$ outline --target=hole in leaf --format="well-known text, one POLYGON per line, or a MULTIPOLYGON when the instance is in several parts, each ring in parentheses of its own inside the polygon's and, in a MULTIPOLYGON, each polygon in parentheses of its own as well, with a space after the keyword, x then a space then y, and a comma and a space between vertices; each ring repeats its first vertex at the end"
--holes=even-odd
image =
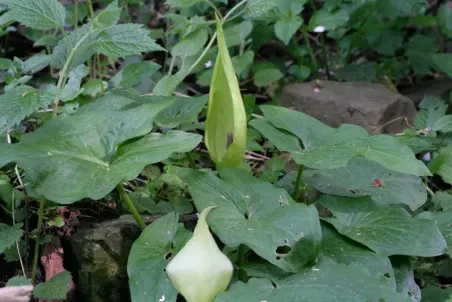
POLYGON ((277 247, 276 252, 276 253, 281 254, 287 254, 291 251, 291 247, 287 245, 283 245, 285 246, 281 246, 277 247))
POLYGON ((278 256, 277 255, 276 260, 280 260, 281 258, 282 257, 278 256))
POLYGON ((164 255, 165 260, 167 260, 167 261, 172 257, 173 253, 170 251, 168 252, 164 255))
POLYGON ((275 288, 277 288, 276 284, 272 281, 271 282, 272 286, 275 288))
POLYGON ((390 277, 389 273, 385 273, 384 276, 388 278, 390 278, 390 277))
POLYGON ((249 217, 247 212, 245 212, 244 215, 247 220, 249 217))

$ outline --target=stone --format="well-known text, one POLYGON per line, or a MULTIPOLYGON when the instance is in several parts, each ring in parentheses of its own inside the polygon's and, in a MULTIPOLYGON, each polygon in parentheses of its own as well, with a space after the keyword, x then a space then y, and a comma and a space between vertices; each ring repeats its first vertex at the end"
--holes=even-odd
POLYGON ((377 133, 398 133, 409 127, 407 121, 411 126, 411 122, 416 112, 416 107, 410 99, 399 94, 391 91, 381 84, 358 82, 346 82, 322 81, 319 86, 314 81, 309 83, 297 83, 287 85, 283 90, 280 100, 280 105, 286 107, 300 111, 313 117, 332 127, 337 127, 342 124, 353 124, 361 126, 370 132, 377 133))

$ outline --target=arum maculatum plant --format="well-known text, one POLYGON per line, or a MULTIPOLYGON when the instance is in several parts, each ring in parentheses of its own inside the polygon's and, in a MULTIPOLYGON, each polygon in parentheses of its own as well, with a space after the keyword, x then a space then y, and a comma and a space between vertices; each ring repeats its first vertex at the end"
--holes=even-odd
POLYGON ((171 261, 166 268, 167 274, 169 278, 174 285, 178 292, 186 298, 187 302, 213 302, 216 296, 221 292, 225 291, 233 275, 233 266, 231 262, 219 249, 213 237, 210 232, 206 219, 209 212, 216 207, 213 206, 203 209, 194 232, 193 236, 182 249, 171 261))
POLYGON ((214 69, 210 88, 205 133, 205 142, 210 155, 217 166, 230 167, 238 167, 242 162, 246 150, 247 122, 246 114, 238 82, 227 47, 222 26, 216 15, 217 27, 217 32, 218 54, 214 69))

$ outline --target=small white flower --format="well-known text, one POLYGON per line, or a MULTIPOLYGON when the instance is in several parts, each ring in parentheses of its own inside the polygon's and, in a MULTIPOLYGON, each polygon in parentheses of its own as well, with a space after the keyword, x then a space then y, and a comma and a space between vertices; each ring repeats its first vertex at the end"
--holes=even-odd
POLYGON ((161 295, 163 296, 159 299, 159 302, 164 302, 165 300, 165 295, 161 295))
POLYGON ((321 33, 325 31, 325 27, 323 26, 317 26, 314 30, 314 32, 319 33, 321 33))
POLYGON ((210 60, 204 64, 206 69, 210 68, 210 66, 211 68, 213 64, 211 60, 210 60))
POLYGON ((431 154, 432 153, 428 152, 423 156, 423 160, 428 162, 429 161, 431 160, 431 154))

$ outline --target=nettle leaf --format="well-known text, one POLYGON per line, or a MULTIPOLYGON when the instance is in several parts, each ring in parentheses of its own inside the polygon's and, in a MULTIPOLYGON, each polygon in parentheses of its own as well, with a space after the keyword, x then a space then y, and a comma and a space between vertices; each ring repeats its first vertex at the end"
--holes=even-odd
MULTIPOLYGON (((415 155, 407 146, 400 143, 394 137, 387 135, 369 135, 364 128, 354 125, 343 125, 338 128, 332 128, 315 119, 301 112, 296 111, 281 107, 266 105, 259 106, 264 114, 265 118, 277 128, 287 131, 297 136, 302 141, 305 151, 296 151, 290 150, 294 159, 297 163, 315 169, 332 169, 347 166, 352 159, 358 156, 363 156, 372 161, 380 164, 390 170, 418 176, 432 175, 422 161, 416 159, 415 155)), ((269 139, 266 132, 260 132, 269 139)), ((272 132, 272 137, 276 136, 272 132)))
POLYGON ((143 81, 150 78, 149 77, 153 74, 158 71, 161 67, 160 65, 151 61, 145 61, 137 63, 131 64, 126 66, 117 73, 115 75, 111 80, 113 87, 118 88, 130 88, 134 87, 138 85, 143 81))
POLYGON ((346 9, 339 9, 335 11, 330 11, 326 8, 322 8, 316 12, 311 18, 309 24, 309 29, 312 31, 321 32, 325 31, 334 30, 342 26, 346 25, 349 19, 349 15, 346 9))
POLYGON ((328 225, 323 225, 322 230, 322 240, 321 253, 328 258, 335 260, 335 262, 349 265, 355 263, 360 265, 368 269, 372 276, 376 276, 377 274, 389 276, 395 285, 395 279, 394 272, 389 257, 383 256, 376 253, 339 234, 335 229, 328 225))
POLYGON ((69 78, 60 96, 60 101, 66 102, 74 99, 83 92, 84 88, 80 88, 82 81, 82 79, 90 74, 90 68, 85 65, 80 65, 75 68, 69 73, 68 78, 69 78))
POLYGON ((23 73, 28 74, 33 74, 38 72, 47 67, 50 63, 51 57, 50 55, 42 54, 41 53, 33 56, 26 60, 23 65, 23 73))
POLYGON ((66 11, 63 5, 58 0, 7 0, 7 4, 10 9, 10 18, 32 28, 43 30, 48 30, 56 28, 63 28, 66 16, 66 11))
POLYGON ((321 231, 317 212, 314 206, 295 203, 284 189, 277 188, 271 184, 260 180, 241 169, 220 169, 221 180, 210 173, 184 169, 179 174, 180 178, 188 184, 188 188, 198 212, 210 206, 218 206, 218 208, 209 215, 208 223, 216 235, 227 245, 236 249, 241 244, 248 246, 257 254, 271 263, 288 272, 295 272, 316 257, 319 248, 321 237, 321 231))
POLYGON ((201 136, 180 131, 172 131, 164 134, 156 133, 148 134, 152 129, 152 121, 160 111, 173 102, 173 98, 139 97, 113 91, 95 102, 84 106, 74 115, 56 117, 34 132, 24 136, 20 143, 7 146, 0 156, 0 166, 10 161, 15 161, 24 169, 30 183, 36 193, 50 200, 61 203, 71 203, 86 197, 96 199, 104 197, 122 180, 135 178, 146 165, 161 161, 169 157, 173 152, 189 152, 201 141, 201 136), (137 139, 129 141, 132 137, 137 139))
POLYGON ((109 5, 94 18, 94 22, 97 26, 104 27, 108 27, 114 25, 119 21, 120 15, 122 9, 118 7, 118 2, 117 0, 113 0, 109 5))
POLYGON ((164 3, 171 5, 172 5, 183 8, 188 7, 200 2, 202 2, 205 0, 168 0, 164 3))
POLYGON ((150 32, 142 27, 144 25, 138 24, 119 24, 108 28, 103 31, 97 36, 97 40, 95 42, 96 50, 101 53, 107 56, 119 57, 123 57, 131 55, 138 55, 146 51, 164 51, 166 50, 156 43, 150 36, 150 32))
POLYGON ((69 289, 69 283, 72 279, 71 273, 67 271, 62 272, 57 274, 50 279, 46 282, 38 284, 35 288, 33 293, 34 297, 41 299, 49 300, 60 299, 66 299, 67 294, 69 289))
POLYGON ((205 143, 211 157, 215 164, 230 167, 237 167, 243 160, 246 149, 247 117, 240 91, 239 84, 233 68, 232 62, 228 51, 220 21, 217 16, 217 30, 218 54, 215 64, 209 94, 208 109, 205 130, 205 143), (225 116, 229 118, 222 118, 225 116))
POLYGON ((411 298, 413 302, 421 302, 421 291, 414 278, 414 272, 413 267, 411 261, 409 257, 401 256, 391 256, 391 262, 394 269, 396 281, 397 289, 398 292, 406 296, 411 298))
POLYGON ((269 11, 278 6, 278 5, 280 1, 274 0, 248 0, 245 8, 245 12, 248 16, 249 17, 253 19, 259 18, 268 14, 269 11))
POLYGON ((389 205, 380 206, 375 203, 368 197, 363 197, 351 199, 323 195, 318 201, 332 212, 335 218, 324 218, 322 219, 330 223, 337 229, 339 233, 361 243, 383 256, 398 255, 429 257, 439 256, 446 252, 447 245, 437 226, 434 222, 427 219, 413 218, 401 207, 397 207, 389 205))
POLYGON ((196 55, 204 46, 207 41, 208 35, 206 29, 202 28, 192 32, 185 36, 172 48, 171 53, 172 56, 179 56, 185 58, 189 56, 196 55))
POLYGON ((288 45, 293 35, 296 33, 303 23, 303 21, 300 17, 296 16, 297 17, 289 18, 285 18, 280 20, 276 22, 274 28, 276 36, 287 45, 288 45))
POLYGON ((447 133, 452 132, 452 115, 444 115, 435 122, 432 127, 432 131, 439 131, 445 133, 447 133))
POLYGON ((431 172, 439 175, 444 178, 442 179, 452 185, 452 145, 448 145, 448 146, 440 149, 438 155, 436 155, 430 163, 429 168, 431 172))
POLYGON ((17 223, 13 226, 10 226, 6 224, 0 223, 0 235, 2 239, 0 242, 0 254, 4 253, 6 249, 10 248, 17 241, 19 241, 23 234, 23 232, 22 228, 23 224, 21 223, 17 223))
POLYGON ((451 255, 452 240, 452 211, 447 211, 443 212, 423 212, 416 216, 416 218, 433 220, 437 225, 445 239, 449 248, 449 255, 451 255))
POLYGON ((53 98, 51 94, 41 92, 29 86, 19 86, 6 92, 0 96, 0 134, 4 133, 8 130, 19 124, 24 118, 30 115, 39 109, 47 107, 53 100, 53 98))
POLYGON ((178 252, 192 236, 191 232, 185 229, 182 223, 178 223, 179 217, 177 213, 171 213, 158 219, 146 228, 132 246, 129 256, 127 266, 131 296, 132 300, 139 302, 156 301, 175 302, 177 297, 177 292, 165 273, 164 270, 172 256, 178 252))
POLYGON ((198 114, 201 112, 208 100, 204 95, 200 97, 192 98, 180 97, 174 98, 175 102, 171 105, 161 111, 156 117, 155 122, 159 127, 168 128, 173 128, 177 127, 181 124, 190 122, 197 121, 198 114))
POLYGON ((314 302, 337 301, 339 296, 341 301, 379 301, 408 302, 412 300, 397 293, 388 279, 382 276, 376 277, 370 274, 368 270, 364 267, 356 264, 349 265, 341 264, 336 264, 327 258, 324 258, 319 264, 307 271, 293 275, 280 281, 274 285, 268 280, 252 278, 246 283, 238 282, 232 285, 228 291, 219 295, 215 302, 270 301, 305 301, 314 302))
POLYGON ((246 20, 242 22, 228 27, 224 29, 224 37, 226 41, 226 44, 229 48, 235 46, 242 44, 244 44, 247 37, 251 34, 253 28, 253 24, 250 20, 246 20))
POLYGON ((23 276, 15 276, 11 278, 7 281, 6 287, 11 286, 19 286, 32 285, 32 280, 23 276))
POLYGON ((427 193, 421 178, 414 176, 391 171, 376 163, 362 157, 357 157, 351 161, 347 167, 328 170, 307 170, 303 172, 303 183, 309 184, 316 189, 325 194, 354 197, 370 195, 375 202, 382 204, 406 204, 414 211, 424 204, 427 200, 427 193))
MULTIPOLYGON (((425 97, 418 106, 422 109, 417 113, 413 121, 417 129, 433 128, 438 121, 445 115, 447 108, 446 103, 442 100, 438 98, 432 97, 425 97)), ((441 126, 439 124, 437 127, 441 126)))

